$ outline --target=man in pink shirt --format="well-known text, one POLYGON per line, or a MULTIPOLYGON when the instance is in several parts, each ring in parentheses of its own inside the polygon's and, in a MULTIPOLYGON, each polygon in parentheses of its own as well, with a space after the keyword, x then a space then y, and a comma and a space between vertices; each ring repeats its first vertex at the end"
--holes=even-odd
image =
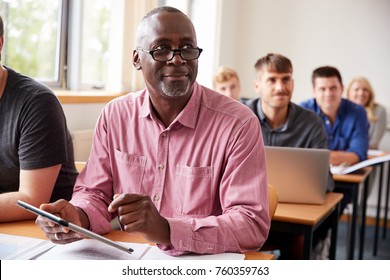
MULTIPOLYGON (((77 179, 71 201, 60 200, 54 203, 41 205, 41 209, 51 212, 102 235, 111 230, 110 221, 118 215, 122 229, 128 232, 141 232, 148 242, 153 242, 170 255, 181 255, 189 252, 204 253, 241 252, 258 250, 266 240, 270 226, 266 169, 261 131, 257 117, 245 106, 198 84, 195 80, 197 75, 198 59, 202 50, 197 45, 195 30, 189 18, 178 10, 170 7, 161 7, 152 11, 143 18, 137 30, 136 49, 133 53, 133 63, 136 69, 142 71, 146 85, 146 89, 115 99, 106 106, 98 120, 90 156, 86 166, 77 179)), ((39 217, 36 222, 53 242, 64 244, 83 238, 77 234, 39 217)))

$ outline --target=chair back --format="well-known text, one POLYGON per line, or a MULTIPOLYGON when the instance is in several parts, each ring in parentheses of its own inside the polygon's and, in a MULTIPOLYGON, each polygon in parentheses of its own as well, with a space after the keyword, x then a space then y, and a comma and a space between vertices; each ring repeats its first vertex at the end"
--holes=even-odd
POLYGON ((81 161, 75 161, 76 170, 80 173, 83 169, 86 163, 87 162, 81 161))
POLYGON ((268 184, 269 202, 269 212, 271 221, 275 213, 278 202, 278 199, 275 187, 273 185, 269 184, 268 184))

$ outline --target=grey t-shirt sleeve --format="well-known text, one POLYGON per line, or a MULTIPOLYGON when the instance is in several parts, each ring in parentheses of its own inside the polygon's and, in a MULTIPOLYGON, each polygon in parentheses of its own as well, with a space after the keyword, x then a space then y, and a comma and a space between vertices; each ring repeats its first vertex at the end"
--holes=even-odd
POLYGON ((19 161, 21 169, 34 169, 47 167, 66 162, 67 158, 67 150, 66 135, 67 131, 65 118, 62 112, 61 106, 57 98, 53 94, 41 94, 32 99, 25 107, 23 117, 20 121, 21 131, 19 146, 19 161))

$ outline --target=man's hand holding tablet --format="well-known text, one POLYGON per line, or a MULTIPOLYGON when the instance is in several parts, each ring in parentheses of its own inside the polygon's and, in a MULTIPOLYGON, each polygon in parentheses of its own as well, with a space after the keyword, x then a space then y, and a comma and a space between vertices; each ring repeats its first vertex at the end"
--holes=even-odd
MULTIPOLYGON (((81 239, 85 236, 98 240, 106 244, 114 247, 121 250, 129 253, 134 252, 132 248, 125 247, 124 245, 117 243, 100 235, 95 233, 67 220, 63 219, 48 212, 33 206, 25 202, 18 200, 17 205, 27 210, 45 218, 50 220, 53 223, 49 223, 41 218, 37 218, 37 223, 44 231, 46 235, 49 239, 55 243, 65 244, 81 239), (46 223, 46 226, 43 226, 43 223, 46 223), (66 239, 61 237, 66 236, 66 239)), ((78 210, 74 207, 71 209, 69 209, 70 212, 78 210)))

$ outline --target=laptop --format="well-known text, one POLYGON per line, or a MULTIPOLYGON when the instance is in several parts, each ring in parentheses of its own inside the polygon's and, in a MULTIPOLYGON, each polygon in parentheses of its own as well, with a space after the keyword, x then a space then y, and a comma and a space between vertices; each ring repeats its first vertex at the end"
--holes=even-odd
POLYGON ((268 183, 273 185, 277 193, 279 202, 290 203, 315 204, 322 204, 325 202, 326 192, 329 175, 329 164, 330 150, 324 149, 286 147, 265 146, 266 157, 268 178, 268 183))

